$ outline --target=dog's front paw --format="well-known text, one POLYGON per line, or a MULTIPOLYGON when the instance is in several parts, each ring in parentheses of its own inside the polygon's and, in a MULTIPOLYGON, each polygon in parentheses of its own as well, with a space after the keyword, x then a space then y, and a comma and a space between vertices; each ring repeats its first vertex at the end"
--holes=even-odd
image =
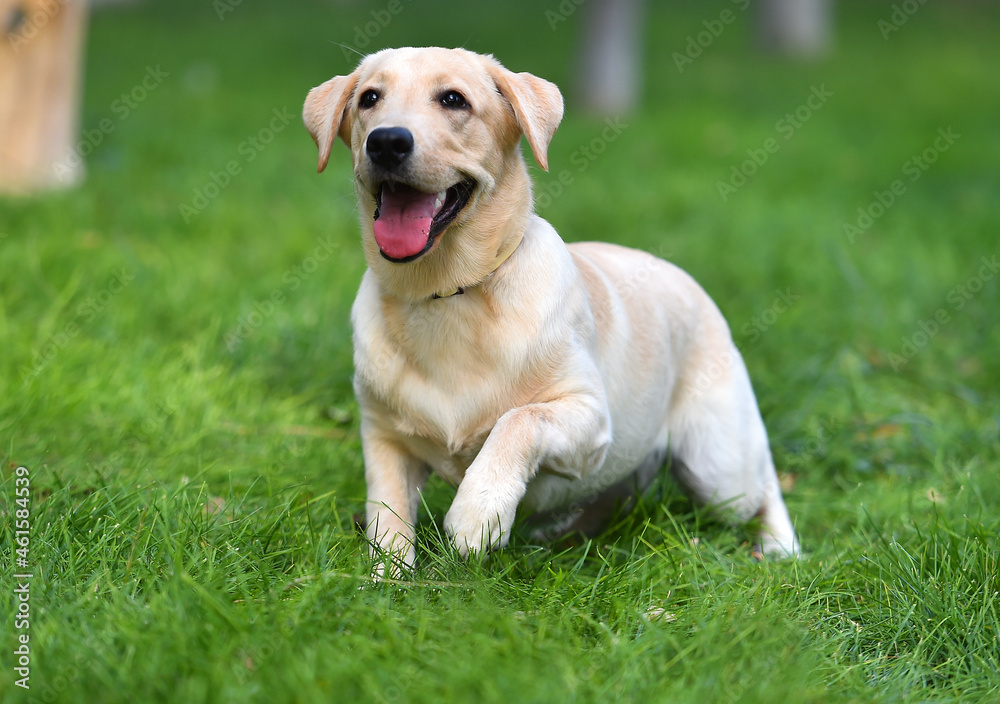
POLYGON ((372 562, 372 580, 379 581, 386 579, 399 579, 413 568, 415 561, 415 546, 414 527, 398 518, 395 512, 379 509, 371 513, 367 520, 366 536, 369 542, 369 552, 372 562))
POLYGON ((371 579, 375 582, 380 582, 386 580, 397 580, 403 578, 413 569, 415 560, 415 551, 411 544, 401 548, 393 548, 385 549, 374 544, 369 553, 372 560, 371 579))
POLYGON ((503 548, 508 543, 516 512, 516 505, 508 507, 492 502, 476 502, 463 500, 460 491, 445 518, 444 524, 445 530, 453 545, 464 558, 484 553, 489 550, 503 548))

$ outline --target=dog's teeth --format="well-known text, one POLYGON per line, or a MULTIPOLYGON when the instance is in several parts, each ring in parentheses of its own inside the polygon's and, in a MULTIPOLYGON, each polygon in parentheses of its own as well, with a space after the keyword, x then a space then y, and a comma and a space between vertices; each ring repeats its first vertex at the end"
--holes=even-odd
POLYGON ((436 195, 436 198, 434 206, 435 211, 439 210, 442 206, 445 200, 447 195, 447 191, 442 191, 436 195))

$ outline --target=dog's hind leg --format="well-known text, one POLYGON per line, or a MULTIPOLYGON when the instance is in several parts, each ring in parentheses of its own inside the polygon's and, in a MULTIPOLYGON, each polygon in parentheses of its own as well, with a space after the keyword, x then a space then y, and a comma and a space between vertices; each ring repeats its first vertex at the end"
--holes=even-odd
POLYGON ((715 363, 689 377, 687 385, 679 389, 670 414, 671 452, 674 456, 673 471, 680 484, 699 502, 720 508, 720 512, 741 524, 759 516, 761 523, 760 544, 763 554, 778 557, 793 556, 799 552, 799 545, 784 502, 770 451, 765 427, 757 406, 747 371, 738 351, 733 347, 725 364, 715 363))

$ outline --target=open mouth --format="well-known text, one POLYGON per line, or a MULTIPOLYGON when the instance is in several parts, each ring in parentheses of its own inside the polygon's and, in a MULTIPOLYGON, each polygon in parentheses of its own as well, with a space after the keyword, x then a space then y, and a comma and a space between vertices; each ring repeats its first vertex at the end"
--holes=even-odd
POLYGON ((471 181, 460 182, 439 193, 426 193, 404 184, 388 181, 380 185, 375 195, 376 203, 373 227, 375 238, 383 257, 391 262, 402 263, 414 260, 431 249, 437 236, 451 224, 468 202, 475 188, 475 183, 471 181))

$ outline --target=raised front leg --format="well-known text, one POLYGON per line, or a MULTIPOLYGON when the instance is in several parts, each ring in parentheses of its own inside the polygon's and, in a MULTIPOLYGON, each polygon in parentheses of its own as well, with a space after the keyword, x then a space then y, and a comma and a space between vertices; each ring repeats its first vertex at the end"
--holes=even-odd
POLYGON ((397 568, 411 568, 415 557, 414 539, 420 492, 428 476, 428 471, 424 464, 395 442, 363 424, 362 435, 367 491, 366 514, 366 533, 369 541, 372 558, 377 561, 373 571, 376 577, 383 576, 384 560, 388 556, 397 568))
POLYGON ((580 394, 545 403, 531 404, 508 411, 498 420, 479 454, 467 470, 445 519, 445 530, 463 557, 491 548, 501 548, 507 544, 518 504, 524 496, 529 482, 543 464, 563 474, 577 478, 585 476, 603 463, 611 438, 610 418, 605 400, 594 395, 580 394))

